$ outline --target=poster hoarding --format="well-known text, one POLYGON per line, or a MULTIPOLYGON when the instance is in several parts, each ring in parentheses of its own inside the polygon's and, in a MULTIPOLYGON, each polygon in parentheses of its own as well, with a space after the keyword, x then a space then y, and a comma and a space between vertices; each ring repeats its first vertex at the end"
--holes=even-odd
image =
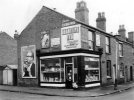
POLYGON ((36 78, 36 54, 35 49, 36 51, 35 45, 30 45, 28 46, 22 46, 21 49, 21 62, 22 74, 22 78, 36 78))

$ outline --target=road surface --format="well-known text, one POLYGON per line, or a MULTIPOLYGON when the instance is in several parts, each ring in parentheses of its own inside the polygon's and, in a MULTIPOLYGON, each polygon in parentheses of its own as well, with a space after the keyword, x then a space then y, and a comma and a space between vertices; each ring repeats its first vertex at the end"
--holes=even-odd
POLYGON ((93 97, 68 97, 52 96, 48 96, 42 95, 30 94, 24 93, 12 92, 4 91, 0 91, 0 100, 134 100, 134 87, 133 89, 127 90, 127 91, 115 94, 105 95, 107 96, 93 97))

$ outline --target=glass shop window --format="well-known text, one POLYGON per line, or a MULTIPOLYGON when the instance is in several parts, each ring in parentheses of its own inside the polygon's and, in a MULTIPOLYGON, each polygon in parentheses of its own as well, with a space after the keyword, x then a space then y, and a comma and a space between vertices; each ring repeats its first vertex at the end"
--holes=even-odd
POLYGON ((86 77, 85 78, 85 82, 89 82, 98 81, 100 80, 100 71, 99 62, 99 58, 96 58, 86 57, 84 58, 85 62, 85 71, 86 77))
POLYGON ((63 82, 64 80, 64 66, 61 67, 61 59, 59 58, 51 58, 47 59, 41 59, 41 75, 40 73, 41 77, 40 75, 41 81, 42 82, 63 82))

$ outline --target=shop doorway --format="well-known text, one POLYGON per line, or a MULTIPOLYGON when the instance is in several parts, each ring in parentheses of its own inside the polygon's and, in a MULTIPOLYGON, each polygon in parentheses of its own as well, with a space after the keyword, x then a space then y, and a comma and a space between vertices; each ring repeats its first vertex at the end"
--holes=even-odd
POLYGON ((73 61, 72 57, 68 57, 70 58, 66 58, 65 61, 65 67, 66 71, 65 75, 66 79, 66 88, 71 89, 72 88, 73 78, 74 77, 73 72, 73 61))

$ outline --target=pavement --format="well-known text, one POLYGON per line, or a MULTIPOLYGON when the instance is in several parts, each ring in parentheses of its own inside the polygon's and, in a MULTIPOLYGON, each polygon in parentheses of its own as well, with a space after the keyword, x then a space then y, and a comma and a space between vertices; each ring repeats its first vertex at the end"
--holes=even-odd
POLYGON ((129 89, 134 88, 134 82, 129 82, 131 83, 127 83, 120 85, 117 86, 117 90, 114 90, 114 86, 112 85, 103 87, 99 87, 90 89, 82 90, 64 89, 52 88, 34 87, 26 87, 14 86, 0 85, 0 91, 6 91, 13 92, 26 93, 39 95, 52 96, 70 97, 95 97, 108 95, 121 92, 125 91, 129 89))

